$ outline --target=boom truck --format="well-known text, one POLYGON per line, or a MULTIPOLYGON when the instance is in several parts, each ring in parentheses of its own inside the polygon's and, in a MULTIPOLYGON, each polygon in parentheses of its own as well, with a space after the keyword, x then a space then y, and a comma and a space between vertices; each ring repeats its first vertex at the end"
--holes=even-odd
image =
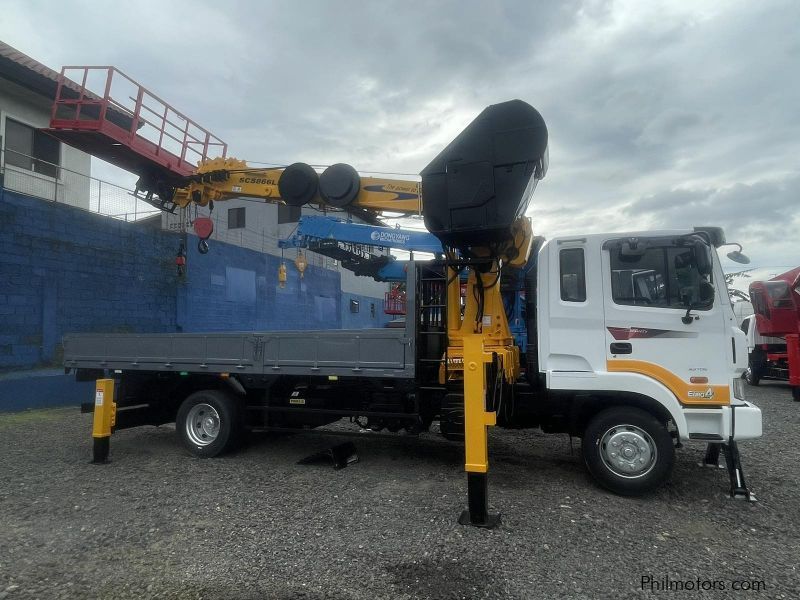
MULTIPOLYGON (((112 432, 127 427, 175 422, 177 434, 188 451, 198 457, 215 457, 238 445, 245 431, 309 430, 346 418, 371 428, 419 434, 437 422, 444 438, 464 442, 468 507, 459 522, 484 527, 494 526, 500 517, 488 513, 488 427, 533 428, 581 437, 584 462, 597 483, 620 495, 639 495, 654 489, 669 479, 676 449, 689 441, 707 443, 706 463, 716 465, 721 451, 725 453, 732 496, 754 499, 746 486, 737 443, 761 436, 761 410, 744 399, 741 375, 746 365, 744 335, 735 322, 715 248, 726 242, 720 228, 562 236, 545 241, 534 237, 526 210, 536 185, 547 173, 548 132, 542 116, 526 102, 515 100, 487 107, 421 171, 421 183, 362 179, 352 167, 336 164, 318 176, 309 165, 295 164, 282 169, 254 169, 230 159, 202 159, 195 171, 181 176, 165 154, 135 140, 139 130, 135 117, 127 132, 79 119, 52 120, 49 133, 80 147, 130 155, 117 164, 147 163, 140 187, 161 207, 205 205, 242 195, 289 203, 319 202, 348 211, 421 213, 428 231, 439 239, 444 255, 429 261, 409 261, 406 271, 407 311, 404 328, 190 334, 77 334, 64 337, 64 363, 81 380, 96 380, 93 435, 95 461, 106 461, 112 432), (528 347, 523 360, 511 333, 501 293, 501 279, 514 269, 523 269, 528 347)), ((80 99, 66 103, 80 112, 80 99)))

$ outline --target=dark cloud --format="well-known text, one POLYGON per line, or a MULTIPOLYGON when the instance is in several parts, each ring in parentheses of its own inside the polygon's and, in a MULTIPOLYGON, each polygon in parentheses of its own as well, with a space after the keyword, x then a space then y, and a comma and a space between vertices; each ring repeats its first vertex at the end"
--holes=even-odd
POLYGON ((786 264, 780 260, 785 257, 790 259, 788 263, 800 263, 800 245, 796 244, 797 233, 800 228, 800 174, 789 178, 748 184, 738 183, 726 188, 716 188, 666 191, 638 199, 622 208, 624 219, 639 222, 645 221, 650 227, 664 229, 685 228, 697 225, 711 225, 722 226, 728 233, 729 240, 740 242, 746 246, 747 252, 757 265, 786 264))
POLYGON ((117 10, 95 2, 5 1, 0 22, 0 38, 48 64, 115 64, 228 141, 231 155, 262 161, 350 162, 365 170, 418 172, 485 104, 522 97, 542 111, 551 133, 551 170, 537 191, 531 211, 537 231, 547 234, 715 223, 727 226, 729 238, 746 240, 752 254, 777 264, 800 262, 798 246, 789 233, 796 225, 798 157, 800 153, 800 44, 797 32, 800 4, 792 0, 759 2, 519 1, 339 2, 132 2, 117 10))

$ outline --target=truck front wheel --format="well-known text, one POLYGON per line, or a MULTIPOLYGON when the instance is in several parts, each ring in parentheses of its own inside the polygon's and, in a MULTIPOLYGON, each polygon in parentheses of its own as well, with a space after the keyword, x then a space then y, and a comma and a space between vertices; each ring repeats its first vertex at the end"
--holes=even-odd
POLYGON ((596 481, 605 488, 617 494, 629 496, 644 494, 660 486, 668 480, 674 463, 674 449, 670 433, 663 424, 650 414, 640 409, 631 407, 613 407, 602 411, 592 418, 585 429, 582 445, 582 451, 587 468, 596 481))
POLYGON ((186 449, 193 455, 203 458, 215 457, 233 448, 241 436, 240 412, 236 399, 228 393, 217 390, 203 390, 190 395, 179 407, 176 418, 176 431, 186 449))
POLYGON ((748 384, 752 386, 758 386, 760 382, 762 371, 766 362, 766 357, 761 349, 755 349, 750 354, 748 358, 748 366, 745 372, 745 379, 748 384))

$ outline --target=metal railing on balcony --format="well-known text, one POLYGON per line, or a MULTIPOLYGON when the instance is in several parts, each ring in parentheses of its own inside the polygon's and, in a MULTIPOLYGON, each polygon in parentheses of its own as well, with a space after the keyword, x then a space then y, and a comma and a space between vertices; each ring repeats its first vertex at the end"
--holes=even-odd
POLYGON ((153 93, 114 67, 108 66, 65 66, 61 70, 48 133, 64 142, 140 176, 160 172, 161 179, 168 180, 193 173, 198 161, 226 155, 227 144, 153 93))
POLYGON ((1 148, 0 153, 0 186, 8 190, 54 202, 63 203, 99 214, 127 221, 137 221, 160 214, 160 211, 135 197, 132 191, 122 186, 69 169, 8 148, 1 148))

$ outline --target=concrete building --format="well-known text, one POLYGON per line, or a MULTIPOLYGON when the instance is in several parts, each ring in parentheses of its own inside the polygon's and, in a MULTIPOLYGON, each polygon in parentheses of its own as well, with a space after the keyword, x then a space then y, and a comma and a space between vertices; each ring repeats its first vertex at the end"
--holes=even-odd
POLYGON ((49 125, 51 110, 57 87, 58 73, 5 43, 0 42, 0 151, 0 164, 6 188, 25 194, 89 209, 91 156, 66 145, 38 130, 49 125))

